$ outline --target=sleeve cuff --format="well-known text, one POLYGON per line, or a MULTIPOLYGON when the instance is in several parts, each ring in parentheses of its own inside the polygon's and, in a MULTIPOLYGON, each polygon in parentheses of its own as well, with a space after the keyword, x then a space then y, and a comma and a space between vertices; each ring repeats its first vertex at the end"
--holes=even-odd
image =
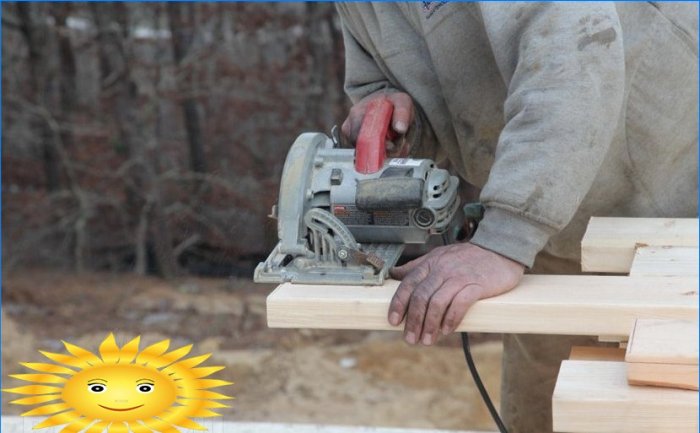
POLYGON ((528 219, 506 210, 487 206, 483 219, 479 224, 476 232, 470 242, 481 247, 497 253, 531 268, 538 252, 543 249, 549 238, 556 233, 555 229, 528 219))

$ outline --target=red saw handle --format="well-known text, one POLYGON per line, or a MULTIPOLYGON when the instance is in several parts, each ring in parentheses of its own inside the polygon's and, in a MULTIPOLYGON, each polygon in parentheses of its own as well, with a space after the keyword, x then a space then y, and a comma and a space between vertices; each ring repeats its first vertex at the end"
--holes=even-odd
POLYGON ((377 172, 383 167, 386 156, 386 138, 393 139, 395 134, 389 127, 394 109, 393 104, 385 97, 375 99, 368 103, 367 109, 365 113, 356 143, 355 162, 355 168, 357 172, 364 174, 369 174, 377 172))

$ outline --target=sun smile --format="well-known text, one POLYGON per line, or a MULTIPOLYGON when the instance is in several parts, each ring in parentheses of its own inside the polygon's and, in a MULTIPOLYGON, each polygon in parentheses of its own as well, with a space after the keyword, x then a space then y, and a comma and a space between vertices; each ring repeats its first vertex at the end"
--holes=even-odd
POLYGON ((134 407, 128 408, 113 408, 101 405, 102 404, 97 404, 102 408, 114 411, 128 411, 136 409, 141 407, 145 405, 142 404, 134 407))

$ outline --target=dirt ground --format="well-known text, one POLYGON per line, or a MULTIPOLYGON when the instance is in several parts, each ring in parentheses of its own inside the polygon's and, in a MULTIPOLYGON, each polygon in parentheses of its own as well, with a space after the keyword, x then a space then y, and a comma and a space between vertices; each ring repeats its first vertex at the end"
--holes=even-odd
MULTIPOLYGON (((265 298, 274 286, 254 285, 251 280, 190 278, 169 282, 154 278, 109 274, 69 275, 55 271, 31 269, 4 276, 2 291, 2 387, 17 386, 19 382, 6 375, 25 371, 17 362, 44 362, 38 350, 63 352, 61 339, 95 351, 108 332, 114 332, 120 345, 135 335, 142 335, 142 346, 169 337, 176 348, 194 342, 193 354, 213 352, 208 365, 226 365, 216 376, 236 383, 221 392, 236 396, 231 408, 225 411, 225 419, 235 421, 293 422, 456 429, 496 430, 467 371, 457 335, 451 336, 432 348, 407 346, 395 332, 280 330, 267 328, 265 320, 265 298)), ((492 397, 498 401, 501 349, 500 340, 492 336, 476 335, 473 350, 477 366, 492 397)), ((19 414, 19 408, 8 404, 8 397, 3 395, 2 414, 19 414)))

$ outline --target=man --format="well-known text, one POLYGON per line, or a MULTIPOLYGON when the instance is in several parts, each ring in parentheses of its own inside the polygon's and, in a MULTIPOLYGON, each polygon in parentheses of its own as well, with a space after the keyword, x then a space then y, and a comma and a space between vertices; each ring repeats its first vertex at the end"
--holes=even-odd
MULTIPOLYGON (((368 100, 387 94, 395 107, 391 126, 397 132, 416 136, 412 154, 446 161, 466 181, 481 189, 480 200, 485 207, 485 216, 471 242, 436 249, 418 259, 394 270, 394 276, 402 280, 391 304, 387 320, 396 325, 405 320, 405 339, 410 343, 434 344, 440 335, 451 333, 474 301, 503 293, 515 287, 526 269, 548 273, 577 273, 580 257, 579 244, 590 216, 689 217, 697 215, 697 124, 698 110, 697 29, 698 5, 693 3, 471 3, 421 2, 415 3, 350 3, 337 5, 343 25, 346 53, 346 90, 355 104, 341 130, 354 141, 368 100)), ((505 336, 502 413, 512 433, 551 431, 551 395, 560 361, 567 355, 573 337, 505 336)))

